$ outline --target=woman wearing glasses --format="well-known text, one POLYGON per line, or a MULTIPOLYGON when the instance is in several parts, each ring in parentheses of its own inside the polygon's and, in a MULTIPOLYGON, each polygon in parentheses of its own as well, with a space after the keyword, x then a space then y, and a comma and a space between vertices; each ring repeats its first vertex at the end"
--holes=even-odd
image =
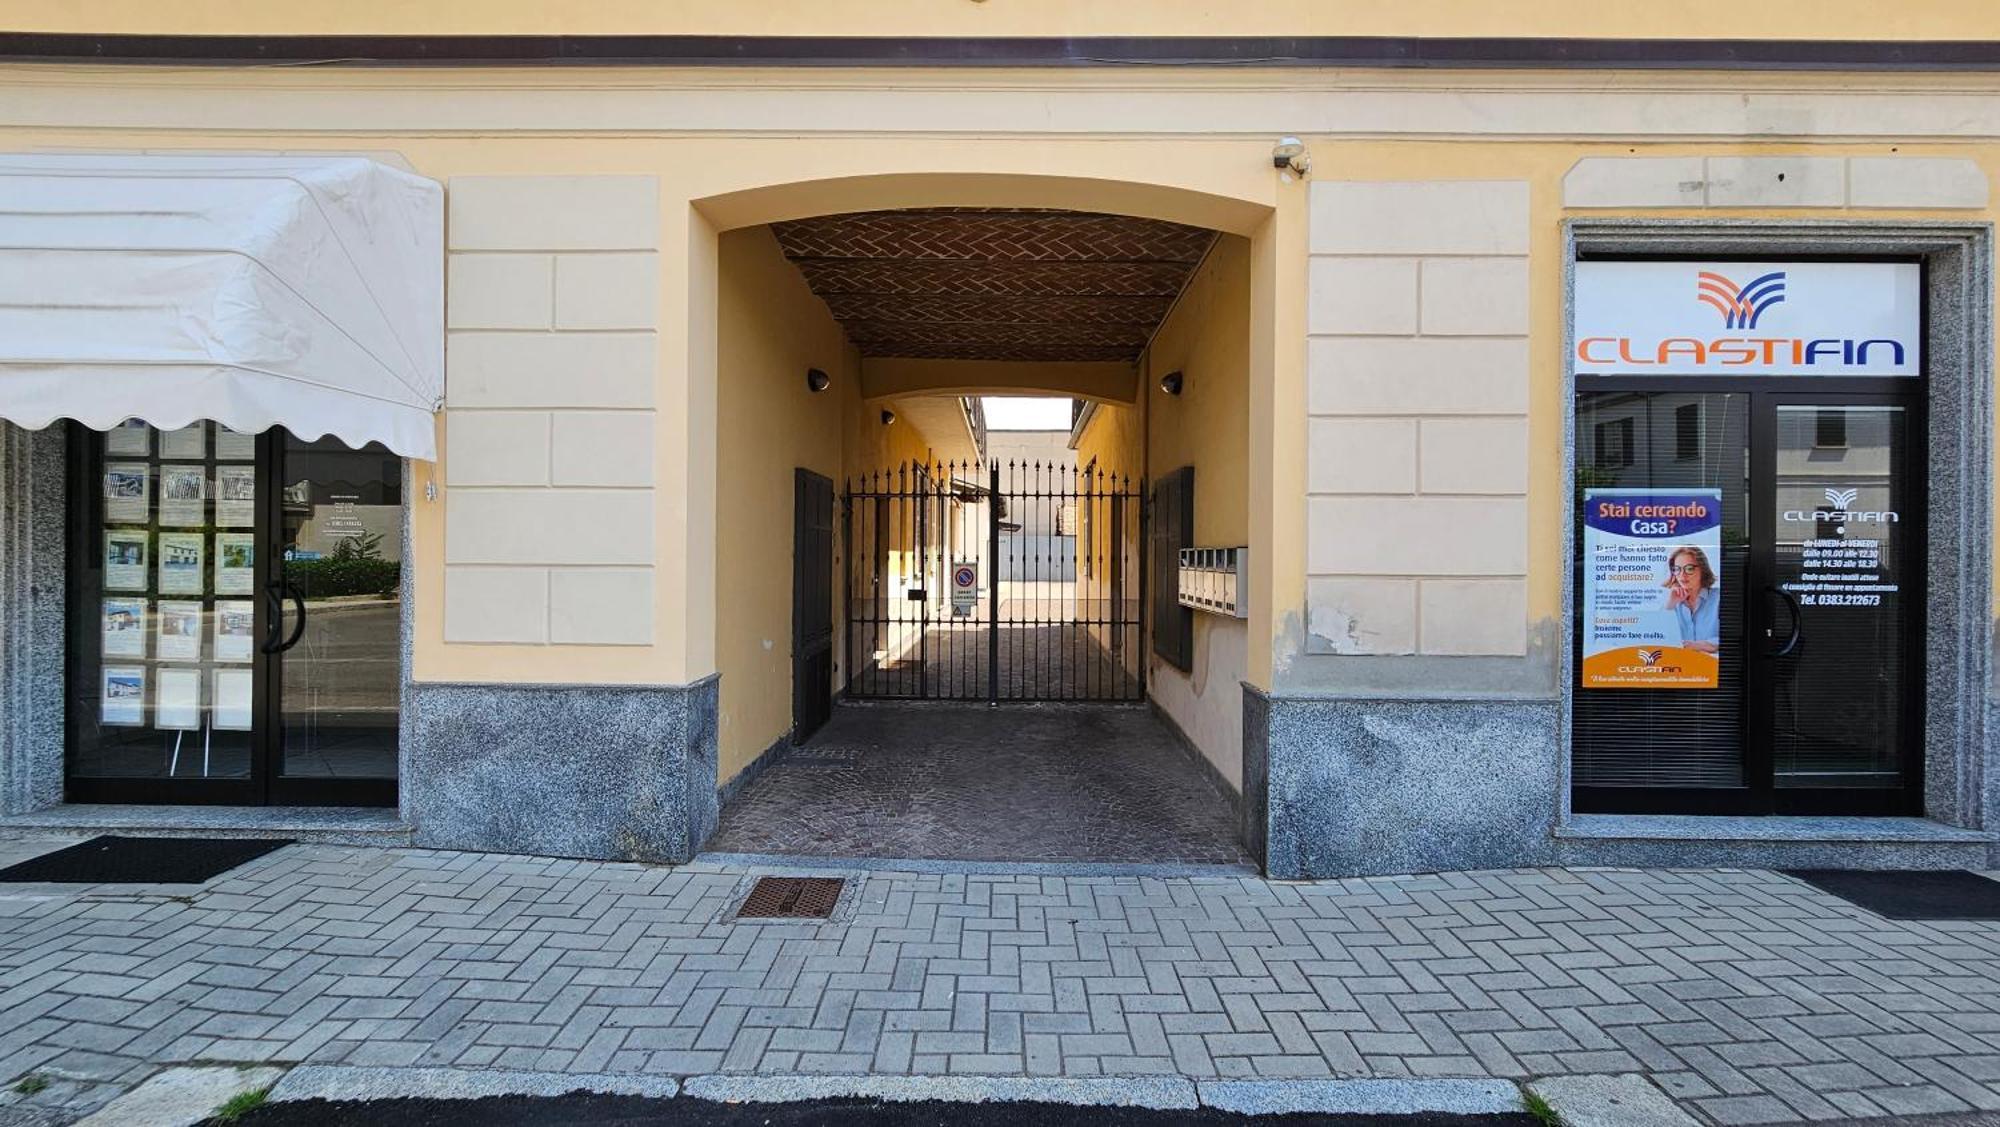
POLYGON ((1716 589, 1716 576, 1703 549, 1690 545, 1675 548, 1670 557, 1668 577, 1663 585, 1668 591, 1665 609, 1673 611, 1679 625, 1683 647, 1714 655, 1719 650, 1719 595, 1716 589))

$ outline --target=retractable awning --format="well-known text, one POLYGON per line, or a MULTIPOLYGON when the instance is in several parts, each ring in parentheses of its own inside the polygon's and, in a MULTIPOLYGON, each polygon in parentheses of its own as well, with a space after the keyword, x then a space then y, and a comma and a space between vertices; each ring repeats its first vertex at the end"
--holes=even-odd
POLYGON ((123 155, 0 155, 0 418, 34 430, 66 417, 103 430, 135 417, 167 430, 208 418, 245 433, 280 425, 307 439, 333 434, 354 448, 373 440, 409 458, 435 459, 434 414, 443 401, 443 189, 433 181, 359 157, 135 154, 123 155))

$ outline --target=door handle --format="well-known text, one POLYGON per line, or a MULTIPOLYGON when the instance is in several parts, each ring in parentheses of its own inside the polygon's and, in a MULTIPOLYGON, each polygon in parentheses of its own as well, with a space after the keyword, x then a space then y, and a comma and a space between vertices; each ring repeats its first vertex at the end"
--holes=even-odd
POLYGON ((267 594, 272 603, 272 625, 266 642, 261 648, 261 652, 268 654, 281 654, 294 647, 302 637, 306 624, 307 613, 304 599, 300 591, 287 581, 279 580, 267 586, 267 594), (295 621, 291 635, 281 642, 275 641, 282 615, 282 597, 288 595, 293 602, 295 621))
MULTIPOLYGON (((1790 619, 1789 636, 1783 646, 1771 652, 1771 656, 1778 657, 1788 656, 1795 650, 1802 636, 1802 609, 1795 596, 1778 586, 1768 586, 1765 591, 1777 595, 1784 600, 1790 619)), ((1767 636, 1772 632, 1767 627, 1767 636)))

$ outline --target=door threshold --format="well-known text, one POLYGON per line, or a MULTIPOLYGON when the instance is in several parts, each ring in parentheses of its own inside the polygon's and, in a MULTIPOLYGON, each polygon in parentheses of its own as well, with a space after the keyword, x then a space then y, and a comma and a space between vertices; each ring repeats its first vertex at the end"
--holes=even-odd
POLYGON ((1992 833, 1958 827, 1920 817, 1876 817, 1866 816, 1622 814, 1573 814, 1556 827, 1557 838, 1672 841, 1826 842, 1886 842, 1983 844, 1995 841, 1992 833))
POLYGON ((850 872, 1081 877, 1228 878, 1260 877, 1260 870, 1251 864, 1165 862, 991 860, 745 853, 705 851, 697 854, 691 863, 731 871, 749 869, 846 871, 850 872))
POLYGON ((168 836, 285 837, 311 842, 392 846, 409 844, 413 830, 394 807, 318 807, 179 805, 147 805, 67 803, 36 811, 0 817, 0 836, 12 837, 51 832, 168 836))

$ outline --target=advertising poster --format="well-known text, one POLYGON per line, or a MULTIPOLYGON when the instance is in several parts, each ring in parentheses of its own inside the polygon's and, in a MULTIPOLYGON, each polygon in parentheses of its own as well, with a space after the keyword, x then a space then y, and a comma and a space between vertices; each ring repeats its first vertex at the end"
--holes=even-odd
POLYGON ((106 598, 102 604, 103 624, 103 654, 107 656, 143 658, 145 654, 146 601, 142 599, 106 598))
POLYGON ((255 435, 236 432, 218 423, 215 436, 215 456, 218 461, 250 461, 255 459, 255 435))
POLYGON ((256 474, 254 466, 218 466, 217 471, 216 523, 218 527, 236 528, 253 528, 255 521, 256 474))
POLYGON ((143 421, 138 419, 127 419, 106 433, 105 452, 112 455, 145 457, 151 453, 151 427, 143 421))
POLYGON ((215 593, 220 594, 251 594, 254 590, 254 533, 218 533, 216 538, 215 593))
POLYGON ((145 523, 150 517, 150 484, 149 467, 144 463, 107 463, 103 477, 105 519, 110 522, 129 523, 145 523))
POLYGON ((1587 489, 1584 496, 1582 688, 1710 689, 1718 684, 1720 631, 1721 491, 1715 490, 1665 489, 1587 489))
POLYGON ((200 669, 180 668, 161 668, 157 678, 154 726, 161 729, 184 730, 197 730, 201 727, 200 708, 200 669))
POLYGON ((248 669, 219 669, 213 670, 212 727, 219 730, 249 730, 252 726, 252 672, 248 669))
POLYGON ((156 655, 162 661, 200 661, 202 605, 198 602, 162 601, 157 606, 156 617, 158 633, 156 655))
POLYGON ((220 662, 249 662, 253 653, 252 634, 254 623, 254 603, 249 601, 220 600, 216 603, 214 620, 213 660, 220 662))
POLYGON ((159 570, 158 591, 162 594, 202 594, 203 588, 204 535, 197 533, 161 533, 158 538, 159 570))
POLYGON ((167 525, 199 526, 205 523, 207 491, 206 471, 201 467, 163 466, 160 477, 159 523, 167 525))
POLYGON ((198 422, 186 427, 161 433, 160 457, 164 459, 181 459, 200 460, 206 457, 206 424, 198 422))
POLYGON ((120 726, 144 726, 144 699, 146 672, 144 667, 107 666, 102 669, 101 690, 101 724, 120 726))
POLYGON ((112 529, 105 532, 105 552, 104 569, 106 590, 145 591, 148 585, 147 566, 148 533, 144 532, 112 529))

